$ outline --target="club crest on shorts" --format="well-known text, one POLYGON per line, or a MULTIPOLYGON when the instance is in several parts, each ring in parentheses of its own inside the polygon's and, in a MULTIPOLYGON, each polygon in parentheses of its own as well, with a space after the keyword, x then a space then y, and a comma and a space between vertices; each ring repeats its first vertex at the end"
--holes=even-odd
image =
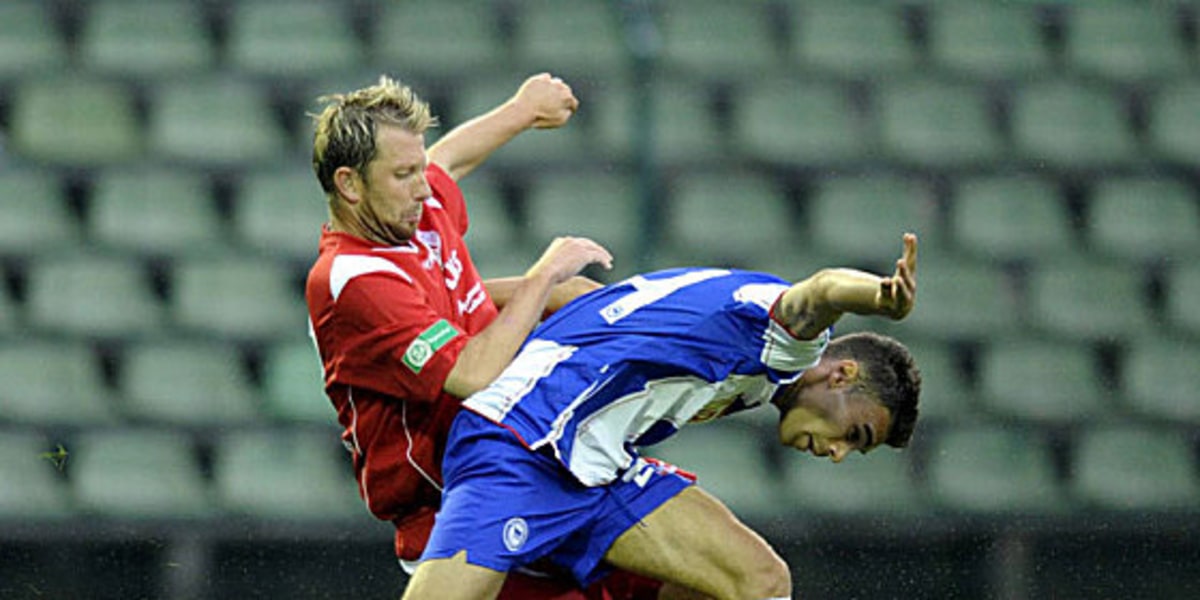
POLYGON ((512 517, 504 525, 502 536, 505 547, 511 552, 515 552, 521 549, 525 543, 528 537, 528 526, 525 520, 519 517, 512 517))

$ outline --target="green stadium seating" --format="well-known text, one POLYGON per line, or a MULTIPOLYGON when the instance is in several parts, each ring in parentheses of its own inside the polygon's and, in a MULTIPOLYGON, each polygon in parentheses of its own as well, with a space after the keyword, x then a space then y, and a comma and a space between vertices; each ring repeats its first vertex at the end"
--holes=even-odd
POLYGON ((87 236, 93 241, 106 248, 150 255, 166 255, 173 256, 225 246, 222 222, 207 180, 199 173, 166 167, 152 169, 109 169, 98 174, 95 181, 86 223, 87 236))
POLYGON ((1075 444, 1071 489, 1082 501, 1099 508, 1142 512, 1175 509, 1194 510, 1200 500, 1200 480, 1192 460, 1193 449, 1186 433, 1181 429, 1135 425, 1094 425, 1081 433, 1075 444))
POLYGON ((851 454, 841 464, 785 448, 782 462, 783 480, 782 488, 786 498, 799 508, 792 509, 797 513, 813 512, 843 515, 882 514, 909 514, 924 511, 925 499, 921 489, 914 481, 908 452, 882 446, 866 455, 851 454))
POLYGON ((846 89, 831 83, 781 78, 738 89, 733 99, 732 114, 733 144, 740 154, 759 161, 787 166, 820 166, 842 164, 867 157, 874 146, 873 131, 851 105, 851 98, 846 89))
POLYGON ((260 411, 254 388, 239 352, 232 343, 223 341, 202 342, 176 338, 171 340, 149 340, 130 345, 124 353, 118 386, 125 411, 134 422, 158 425, 219 426, 243 424, 257 420, 260 411))
MULTIPOLYGON (((649 112, 649 152, 662 164, 677 166, 716 161, 724 157, 722 131, 716 120, 711 89, 705 85, 665 76, 657 78, 649 84, 649 93, 652 97, 652 106, 649 112)), ((603 156, 616 160, 629 160, 634 156, 635 128, 641 127, 634 104, 636 99, 630 86, 616 82, 594 91, 593 97, 596 143, 603 156)), ((639 137, 647 132, 639 130, 639 137)))
POLYGON ((236 2, 232 4, 226 46, 230 68, 259 75, 290 78, 312 77, 339 70, 356 67, 365 57, 365 52, 351 26, 348 8, 342 3, 309 0, 302 2, 277 0, 270 1, 236 2))
POLYGON ((277 161, 287 155, 283 152, 287 146, 284 132, 272 110, 265 88, 248 81, 216 75, 208 78, 160 84, 151 92, 149 112, 149 143, 155 157, 206 167, 230 167, 247 168, 277 161))
POLYGON ((52 72, 66 65, 68 61, 68 52, 61 33, 52 17, 52 6, 39 0, 9 0, 0 6, 0 79, 18 78, 29 75, 35 76, 43 73, 52 72))
POLYGON ((1065 424, 1084 422, 1102 413, 1109 405, 1109 392, 1103 387, 1095 358, 1087 345, 1062 341, 1038 341, 1031 339, 1011 339, 989 342, 981 354, 979 369, 980 401, 985 410, 998 416, 1033 423, 1065 424))
POLYGON ((882 76, 909 71, 917 66, 918 52, 908 36, 897 6, 882 3, 860 2, 844 2, 840 0, 810 1, 791 0, 787 7, 790 15, 791 47, 791 58, 799 67, 840 76, 882 76))
POLYGON ((983 166, 994 163, 1006 155, 1004 143, 989 114, 987 99, 982 90, 972 85, 947 83, 930 79, 914 79, 876 87, 877 103, 883 149, 894 161, 932 168, 983 166))
POLYGON ((168 301, 168 308, 174 324, 186 331, 204 335, 216 335, 224 338, 246 340, 250 339, 267 340, 284 337, 299 337, 305 334, 308 315, 300 288, 294 283, 291 272, 282 264, 271 259, 240 256, 195 256, 178 261, 173 268, 173 288, 168 301))
MULTIPOLYGON (((754 520, 787 515, 787 505, 782 494, 780 478, 770 466, 763 440, 773 443, 776 436, 766 436, 755 428, 745 427, 743 423, 733 423, 717 421, 687 428, 663 443, 644 449, 643 454, 656 457, 699 475, 701 487, 718 498, 743 520, 754 520)), ((755 410, 775 410, 767 406, 755 410)))
POLYGON ((1015 92, 1012 113, 1012 133, 1018 157, 1034 164, 1066 169, 1108 167, 1134 161, 1137 148, 1127 119, 1116 97, 1099 88, 1058 79, 1024 85, 1015 92))
POLYGON ((977 416, 980 410, 974 386, 960 364, 959 352, 948 343, 916 337, 909 337, 904 340, 921 373, 922 385, 919 404, 920 422, 955 425, 969 422, 977 416))
POLYGON ((616 260, 615 267, 624 262, 624 269, 632 267, 632 258, 640 238, 642 218, 634 179, 625 172, 619 171, 592 171, 539 175, 530 180, 525 199, 525 212, 528 229, 524 240, 540 248, 547 246, 556 236, 577 235, 591 238, 608 248, 616 260))
POLYGON ((1087 341, 1117 341, 1145 332, 1151 323, 1149 303, 1142 272, 1129 266, 1098 261, 1091 258, 1078 259, 1067 258, 1042 260, 1030 271, 1028 286, 1031 325, 1036 329, 1051 335, 1087 341))
POLYGON ((756 172, 702 169, 683 173, 673 181, 665 217, 667 240, 698 264, 743 265, 755 263, 759 257, 802 254, 806 245, 797 235, 787 196, 781 185, 770 177, 756 172))
POLYGON ((0 379, 6 383, 0 394, 0 420, 35 426, 91 426, 112 424, 116 419, 115 404, 111 393, 105 386, 100 360, 90 347, 78 340, 52 341, 48 339, 24 339, 19 342, 15 340, 0 344, 0 379))
POLYGON ((240 244, 260 254, 310 264, 317 256, 319 238, 322 226, 329 220, 327 199, 311 169, 302 167, 268 170, 249 173, 243 178, 234 194, 233 213, 233 231, 240 244))
POLYGON ((50 249, 63 249, 79 242, 79 228, 69 209, 61 182, 52 172, 35 169, 0 172, 0 214, 5 215, 0 221, 0 255, 26 256, 50 249))
MULTIPOLYGON (((588 131, 582 119, 573 118, 566 125, 555 129, 531 130, 522 133, 488 157, 488 165, 501 167, 525 165, 538 168, 563 162, 579 161, 587 156, 591 145, 587 135, 588 131)), ((462 81, 454 98, 454 124, 459 124, 490 111, 513 96, 526 77, 525 73, 510 72, 499 76, 474 78, 462 81)))
POLYGON ((262 371, 262 384, 263 398, 268 415, 287 424, 313 424, 324 425, 336 423, 336 412, 330 401, 323 392, 324 386, 323 370, 319 356, 311 340, 287 340, 271 344, 264 352, 262 371))
POLYGON ((808 215, 811 236, 817 247, 838 258, 844 266, 867 265, 891 273, 894 269, 894 262, 900 255, 902 247, 901 236, 906 232, 916 233, 927 256, 933 255, 941 243, 938 210, 932 190, 927 184, 918 180, 886 175, 871 175, 832 177, 821 182, 809 200, 808 215))
POLYGON ((990 260, 1020 260, 1035 261, 1045 257, 1061 255, 1071 250, 1074 243, 1065 200, 1050 181, 1028 174, 960 178, 957 182, 950 205, 950 229, 958 246, 979 258, 990 260))
POLYGON ((33 431, 20 430, 16 431, 4 431, 0 436, 0 480, 10 483, 0 487, 0 521, 14 520, 26 522, 59 519, 71 514, 72 506, 66 484, 52 461, 42 455, 55 449, 44 436, 33 431))
POLYGON ((399 73, 450 78, 489 73, 508 63, 509 53, 501 38, 497 12, 494 3, 488 0, 415 0, 380 5, 372 23, 373 60, 399 73))
POLYGON ((166 429, 138 429, 92 430, 80 434, 72 450, 70 486, 76 505, 86 514, 133 520, 154 519, 192 519, 214 515, 211 495, 203 478, 191 438, 166 429))
POLYGON ((618 10, 610 4, 598 2, 562 2, 558 0, 526 0, 516 5, 517 14, 514 20, 514 35, 512 46, 515 62, 530 73, 548 71, 561 76, 568 82, 575 82, 590 78, 601 80, 618 75, 626 69, 627 56, 623 47, 624 39, 618 10))
POLYGON ((1013 513, 1039 515, 1062 514, 1069 506, 1055 472, 1046 439, 1035 430, 995 425, 975 425, 946 430, 935 437, 929 450, 926 471, 931 499, 942 509, 955 512, 998 514, 1013 513))
POLYGON ((1066 12, 1067 17, 1064 55, 1068 68, 1087 74, 1118 80, 1141 80, 1174 76, 1186 73, 1187 67, 1185 45, 1175 7, 1167 4, 1110 1, 1105 2, 1073 3, 1066 12))
POLYGON ((1102 180, 1093 188, 1088 211, 1088 226, 1089 240, 1095 253, 1125 259, 1139 260, 1154 259, 1178 261, 1193 259, 1200 255, 1200 200, 1194 190, 1181 180, 1163 177, 1138 177, 1134 178, 1109 178, 1102 180))
POLYGON ((215 68, 217 62, 216 49, 200 6, 194 3, 177 0, 160 1, 138 0, 104 0, 91 5, 84 19, 79 41, 80 62, 90 71, 110 75, 155 78, 187 77, 215 68))
POLYGON ((730 80, 758 80, 768 74, 783 71, 783 58, 770 26, 772 15, 761 2, 726 2, 722 0, 671 0, 658 3, 660 30, 662 37, 661 66, 673 72, 699 78, 716 78, 730 80))
POLYGON ((489 173, 474 173, 458 181, 466 201, 469 216, 469 225, 465 238, 473 256, 507 252, 520 241, 523 236, 519 235, 515 216, 506 199, 500 181, 489 173))
POLYGON ((918 308, 905 321, 905 328, 914 332, 943 339, 953 339, 967 341, 1012 333, 1019 329, 1018 299, 1016 284, 1005 271, 983 261, 945 259, 935 256, 920 267, 918 308))
POLYGON ((1171 267, 1168 272, 1166 288, 1165 310, 1168 324, 1182 328, 1182 330, 1195 335, 1200 335, 1200 311, 1195 310, 1195 299, 1200 297, 1200 267, 1194 263, 1180 263, 1171 267))
POLYGON ((1169 337, 1143 337, 1132 343, 1128 348, 1122 364, 1122 398, 1126 407, 1142 415, 1175 423, 1200 423, 1200 404, 1196 398, 1196 390, 1200 388, 1200 370, 1196 369, 1200 362, 1200 343, 1169 337))
POLYGON ((216 448, 213 470, 217 502, 229 513, 270 520, 328 520, 360 518, 366 513, 357 495, 350 458, 337 435, 333 432, 279 429, 233 432, 224 434, 216 448))
POLYGON ((1193 167, 1200 166, 1200 113, 1194 109, 1200 102, 1200 80, 1183 78, 1168 80, 1153 93, 1149 101, 1147 135, 1148 144, 1158 157, 1167 161, 1182 163, 1193 167))
POLYGON ((35 330, 52 334, 119 339, 128 336, 144 335, 157 330, 164 325, 163 309, 152 289, 149 276, 138 262, 125 258, 77 253, 44 256, 32 261, 27 278, 26 323, 35 330))
POLYGON ((130 89, 113 80, 84 76, 66 78, 49 76, 42 78, 31 78, 14 89, 10 117, 10 141, 12 150, 17 156, 33 161, 68 167, 90 167, 108 165, 141 157, 144 143, 143 134, 137 117, 134 95, 130 89))
POLYGON ((941 69, 979 79, 1010 78, 1014 79, 1033 76, 1048 72, 1050 68, 1050 55, 1041 36, 1040 26, 1031 7, 987 1, 967 2, 941 2, 932 7, 927 22, 929 51, 932 62, 941 69))

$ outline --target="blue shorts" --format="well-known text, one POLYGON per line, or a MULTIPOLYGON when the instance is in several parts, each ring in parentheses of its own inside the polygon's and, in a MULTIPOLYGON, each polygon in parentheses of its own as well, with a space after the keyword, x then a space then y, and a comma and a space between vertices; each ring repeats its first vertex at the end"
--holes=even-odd
POLYGON ((512 432, 466 409, 455 418, 443 464, 445 487, 440 511, 422 560, 451 557, 465 549, 468 563, 507 573, 543 558, 558 568, 568 570, 583 587, 605 576, 610 569, 602 558, 614 541, 640 520, 693 483, 667 466, 644 463, 637 466, 637 476, 598 487, 584 487, 555 457, 529 450, 512 432))

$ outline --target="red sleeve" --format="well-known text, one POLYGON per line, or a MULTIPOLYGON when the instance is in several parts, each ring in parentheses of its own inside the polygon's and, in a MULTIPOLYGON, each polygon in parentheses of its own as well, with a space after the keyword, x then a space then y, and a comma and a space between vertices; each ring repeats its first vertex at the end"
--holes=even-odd
POLYGON ((430 162, 426 170, 426 177, 435 197, 439 199, 448 215, 450 215, 459 235, 465 235, 469 225, 469 221, 463 194, 456 181, 445 171, 439 166, 430 162))
POLYGON ((333 316, 337 340, 333 365, 332 382, 365 387, 397 397, 420 401, 434 401, 439 397, 447 377, 469 336, 433 310, 428 303, 424 290, 395 274, 376 272, 358 276, 349 281, 334 304, 333 316))

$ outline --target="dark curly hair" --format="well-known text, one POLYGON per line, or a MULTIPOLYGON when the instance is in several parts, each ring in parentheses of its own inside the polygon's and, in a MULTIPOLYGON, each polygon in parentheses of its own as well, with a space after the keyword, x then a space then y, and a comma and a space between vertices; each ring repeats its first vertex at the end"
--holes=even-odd
POLYGON ((899 448, 907 446, 912 436, 918 415, 918 403, 921 387, 921 375, 909 350, 900 342, 893 338, 872 332, 858 332, 834 338, 829 344, 825 352, 826 357, 838 359, 847 358, 856 360, 861 366, 863 375, 861 384, 866 392, 876 397, 890 412, 892 421, 886 444, 899 448))

